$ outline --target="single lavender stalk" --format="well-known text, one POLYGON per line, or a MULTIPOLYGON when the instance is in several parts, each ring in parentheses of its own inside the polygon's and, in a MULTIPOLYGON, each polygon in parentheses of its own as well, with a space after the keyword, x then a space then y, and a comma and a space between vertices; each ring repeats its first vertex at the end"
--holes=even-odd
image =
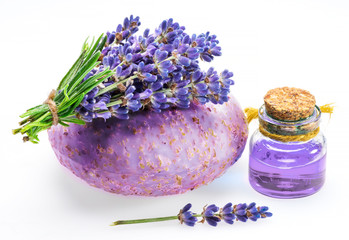
POLYGON ((139 219, 131 220, 119 220, 112 223, 111 226, 130 224, 145 223, 165 221, 174 220, 178 219, 181 224, 185 224, 189 226, 194 226, 198 222, 202 223, 206 222, 212 226, 217 226, 218 222, 222 220, 229 224, 233 224, 234 220, 237 221, 246 222, 248 219, 253 221, 257 221, 257 219, 271 217, 272 213, 268 211, 268 207, 264 206, 256 207, 256 204, 253 202, 248 205, 246 203, 238 204, 233 206, 232 203, 227 203, 222 209, 213 204, 208 206, 205 206, 201 214, 197 214, 190 211, 192 205, 189 203, 182 208, 179 213, 175 216, 152 218, 139 219), (202 218, 199 222, 198 217, 202 218))

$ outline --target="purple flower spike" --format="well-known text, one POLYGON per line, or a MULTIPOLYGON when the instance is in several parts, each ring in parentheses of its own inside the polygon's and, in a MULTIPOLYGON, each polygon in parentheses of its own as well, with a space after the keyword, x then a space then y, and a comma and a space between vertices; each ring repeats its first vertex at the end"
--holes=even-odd
POLYGON ((115 39, 115 32, 109 33, 111 32, 107 32, 107 44, 109 44, 109 45, 113 43, 115 39))
POLYGON ((178 97, 179 100, 176 102, 176 106, 178 106, 180 108, 189 108, 190 104, 190 100, 186 98, 185 99, 181 99, 179 98, 180 94, 178 97))
POLYGON ((146 28, 143 34, 143 37, 147 38, 149 35, 150 29, 147 28, 147 30, 146 28))
POLYGON ((163 83, 158 81, 156 82, 155 82, 151 85, 152 91, 156 91, 162 88, 163 87, 163 83))
POLYGON ((204 207, 204 212, 202 213, 203 219, 203 221, 207 221, 208 224, 212 226, 217 226, 218 222, 222 221, 221 220, 216 213, 219 209, 220 208, 213 204, 205 208, 204 207))
POLYGON ((248 220, 247 211, 246 213, 247 204, 245 203, 241 204, 239 204, 234 206, 233 212, 238 220, 244 222, 246 222, 248 220))
POLYGON ((198 101, 198 102, 202 104, 205 104, 210 101, 209 100, 207 97, 198 96, 194 98, 198 101))
POLYGON ((129 25, 130 27, 130 22, 128 18, 125 18, 124 20, 123 27, 124 29, 128 29, 129 25))
MULTIPOLYGON (((189 45, 188 44, 184 44, 178 47, 178 53, 183 54, 189 49, 189 45)), ((195 47, 194 50, 196 51, 195 47)))
POLYGON ((148 73, 154 70, 155 66, 154 64, 148 64, 147 66, 146 64, 142 70, 142 72, 144 72, 148 73))
POLYGON ((232 213, 233 211, 232 203, 227 203, 221 210, 220 215, 223 220, 227 223, 229 224, 233 224, 234 223, 234 219, 236 218, 234 214, 232 213))
POLYGON ((189 58, 193 60, 197 59, 198 58, 200 54, 200 50, 196 48, 190 48, 190 50, 189 48, 187 52, 188 58, 189 58))
POLYGON ((190 59, 186 57, 181 56, 179 59, 179 62, 183 65, 187 67, 190 65, 190 59))
POLYGON ((133 93, 136 89, 136 87, 134 86, 130 86, 130 88, 129 86, 125 92, 125 96, 126 95, 133 93))
POLYGON ((99 101, 98 103, 94 104, 93 109, 94 110, 98 109, 99 110, 108 110, 107 106, 106 108, 106 103, 103 101, 99 101))
POLYGON ((213 59, 214 58, 210 55, 206 53, 202 53, 204 54, 201 54, 202 61, 203 60, 207 62, 211 62, 213 59))
POLYGON ((176 94, 181 95, 187 95, 189 93, 189 89, 187 88, 180 88, 176 90, 176 94))
POLYGON ((132 59, 133 55, 130 53, 129 52, 126 56, 125 60, 128 62, 130 62, 132 59))
POLYGON ((157 76, 155 75, 153 75, 149 73, 146 73, 142 76, 144 77, 144 81, 150 83, 155 82, 157 80, 157 76))
POLYGON ((116 117, 120 119, 127 120, 125 119, 129 119, 129 115, 128 114, 129 110, 125 107, 118 107, 120 108, 116 109, 114 113, 112 114, 116 117))
MULTIPOLYGON (((240 204, 232 206, 232 203, 227 203, 224 207, 220 209, 214 204, 209 205, 204 207, 204 211, 200 214, 192 213, 190 210, 192 206, 189 202, 188 204, 184 206, 176 216, 163 217, 157 218, 142 219, 134 220, 122 220, 113 222, 112 226, 126 224, 141 223, 154 222, 178 219, 182 225, 184 223, 189 226, 194 226, 198 221, 197 217, 202 217, 201 224, 206 222, 210 225, 215 227, 222 220, 229 224, 233 224, 235 219, 236 219, 235 214, 236 211, 245 211, 245 218, 250 220, 255 221, 250 212, 251 211, 265 214, 265 217, 269 217, 273 215, 269 212, 265 212, 269 209, 266 207, 255 207, 255 203, 252 203, 247 206, 247 204, 240 204)), ((236 221, 241 221, 238 217, 236 221)), ((240 218, 243 216, 241 214, 240 218)))
POLYGON ((247 207, 248 211, 249 210, 255 207, 257 205, 255 204, 257 203, 254 202, 250 203, 247 207))
POLYGON ((156 93, 155 93, 152 95, 153 97, 156 101, 160 101, 164 99, 166 99, 166 95, 164 93, 160 92, 156 93))
POLYGON ((154 55, 156 62, 160 62, 166 59, 168 55, 168 52, 166 51, 156 50, 155 53, 155 57, 154 55))
POLYGON ((178 218, 181 224, 185 223, 186 225, 190 226, 194 226, 197 221, 197 219, 191 211, 189 211, 192 205, 189 203, 182 208, 184 209, 181 209, 179 215, 178 213, 178 218))
POLYGON ((107 111, 105 112, 97 112, 95 117, 98 118, 103 118, 106 122, 106 118, 107 119, 111 117, 111 112, 107 111))
POLYGON ((164 32, 167 30, 167 22, 165 19, 161 24, 160 26, 163 33, 164 32))
POLYGON ((124 78, 130 75, 132 71, 132 65, 130 66, 121 72, 120 77, 124 77, 124 78))
POLYGON ((167 98, 167 102, 170 103, 174 104, 178 99, 174 97, 169 97, 171 98, 167 98))
POLYGON ((164 69, 168 69, 172 64, 171 61, 167 61, 169 60, 165 61, 164 61, 160 63, 160 68, 164 69))
POLYGON ((151 89, 147 89, 141 93, 137 93, 135 96, 135 98, 143 100, 143 99, 147 99, 152 95, 153 91, 151 89))
POLYGON ((222 84, 223 82, 224 86, 227 86, 234 85, 234 81, 231 79, 229 78, 233 77, 233 73, 228 71, 229 70, 224 70, 221 74, 222 84))
POLYGON ((271 217, 272 215, 272 213, 270 212, 266 212, 270 209, 268 207, 264 206, 260 207, 257 208, 257 209, 261 216, 261 218, 271 217))
POLYGON ((222 55, 221 51, 221 47, 217 46, 213 48, 210 50, 210 51, 212 55, 217 56, 221 56, 222 55))
POLYGON ((133 111, 134 112, 138 111, 142 106, 142 104, 138 101, 140 100, 128 100, 127 105, 127 107, 128 109, 133 111))

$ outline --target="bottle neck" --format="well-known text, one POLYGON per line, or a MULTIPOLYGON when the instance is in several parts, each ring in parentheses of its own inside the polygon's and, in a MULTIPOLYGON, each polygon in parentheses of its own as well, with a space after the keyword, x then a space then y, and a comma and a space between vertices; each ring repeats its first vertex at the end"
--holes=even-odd
POLYGON ((321 117, 321 112, 320 108, 316 105, 312 115, 305 119, 300 120, 296 121, 283 121, 275 119, 268 115, 264 105, 263 104, 259 110, 259 118, 260 128, 261 128, 269 133, 284 136, 293 136, 309 134, 318 131, 319 126, 321 117))

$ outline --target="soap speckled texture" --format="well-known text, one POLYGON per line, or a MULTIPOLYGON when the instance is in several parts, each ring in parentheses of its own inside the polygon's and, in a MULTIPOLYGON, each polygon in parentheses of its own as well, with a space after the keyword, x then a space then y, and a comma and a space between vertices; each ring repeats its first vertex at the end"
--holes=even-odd
POLYGON ((201 105, 193 105, 188 110, 178 109, 167 110, 160 113, 142 111, 131 116, 130 120, 121 120, 113 118, 107 120, 97 119, 83 126, 74 124, 68 127, 58 126, 51 127, 48 131, 50 142, 55 153, 60 162, 77 176, 81 178, 91 185, 105 190, 109 192, 131 195, 157 196, 183 193, 210 182, 224 173, 241 155, 246 143, 248 131, 244 114, 236 100, 232 98, 226 104, 219 106, 211 104, 201 105))

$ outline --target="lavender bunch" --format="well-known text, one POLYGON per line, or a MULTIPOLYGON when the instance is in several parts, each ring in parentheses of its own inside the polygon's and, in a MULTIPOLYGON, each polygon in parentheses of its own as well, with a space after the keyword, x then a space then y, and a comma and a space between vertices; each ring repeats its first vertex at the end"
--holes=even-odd
POLYGON ((199 67, 199 61, 211 62, 217 56, 221 56, 221 48, 215 35, 209 33, 188 35, 185 31, 185 27, 176 22, 172 19, 164 20, 152 34, 147 28, 142 35, 136 36, 140 23, 139 18, 131 16, 125 19, 123 24, 119 24, 116 29, 103 35, 91 46, 85 43, 81 55, 72 68, 62 80, 58 87, 44 103, 28 110, 20 116, 25 119, 20 122, 20 128, 13 130, 14 134, 20 133, 26 135, 23 140, 38 143, 37 133, 59 123, 66 126, 70 123, 84 124, 96 118, 107 119, 111 117, 122 119, 128 119, 130 113, 145 110, 157 112, 173 107, 180 108, 189 108, 192 102, 203 104, 210 102, 218 105, 228 101, 230 86, 234 84, 232 72, 225 70, 219 74, 212 67, 205 71, 199 67))
POLYGON ((222 220, 229 224, 233 224, 235 220, 236 221, 246 222, 248 220, 256 221, 260 218, 264 218, 271 217, 272 213, 268 211, 268 207, 264 206, 256 207, 256 204, 253 202, 247 205, 246 203, 238 204, 233 206, 232 203, 227 203, 222 209, 213 204, 203 208, 203 212, 201 214, 197 214, 190 211, 192 205, 189 203, 182 208, 178 214, 179 215, 164 217, 143 219, 129 220, 121 220, 113 222, 111 226, 130 224, 143 223, 156 222, 163 221, 174 220, 178 219, 181 224, 185 224, 189 226, 194 226, 198 222, 203 223, 206 222, 210 225, 215 227, 222 220), (198 217, 202 218, 199 222, 198 217))
POLYGON ((212 67, 206 71, 201 70, 199 66, 199 60, 210 62, 217 56, 221 56, 221 49, 215 35, 210 35, 209 33, 189 36, 185 31, 185 27, 178 24, 171 19, 164 20, 152 35, 147 28, 141 36, 134 36, 140 24, 139 17, 134 18, 131 14, 131 18, 125 18, 124 23, 119 25, 115 31, 107 32, 108 39, 102 51, 102 63, 88 74, 86 78, 98 73, 108 67, 116 73, 107 79, 86 95, 81 104, 77 107, 76 111, 81 119, 88 122, 95 118, 101 117, 107 119, 112 116, 122 119, 129 119, 129 113, 138 111, 142 109, 147 109, 158 112, 171 107, 188 108, 193 101, 203 104, 210 102, 218 105, 228 101, 229 87, 235 83, 231 78, 233 74, 227 70, 219 74, 212 67))

